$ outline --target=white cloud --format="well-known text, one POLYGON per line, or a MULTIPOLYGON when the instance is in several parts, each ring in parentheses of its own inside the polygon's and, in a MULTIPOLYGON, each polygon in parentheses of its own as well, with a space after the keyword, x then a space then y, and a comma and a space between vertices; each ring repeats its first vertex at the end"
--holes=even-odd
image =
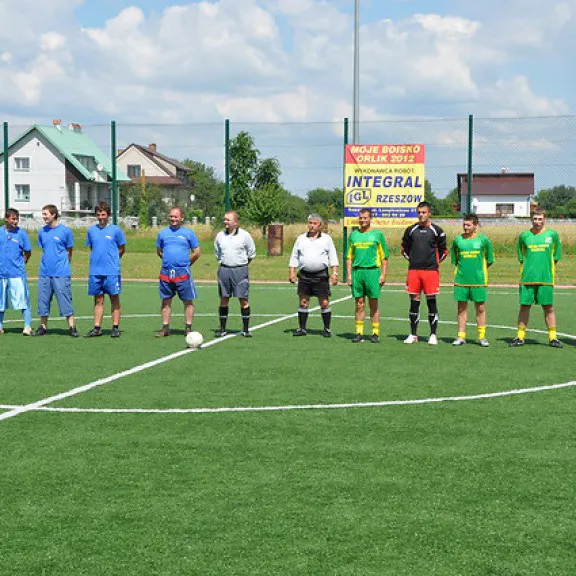
POLYGON ((51 51, 56 50, 64 46, 66 39, 64 35, 54 32, 48 32, 41 35, 40 40, 40 48, 45 51, 51 51))
POLYGON ((511 79, 498 81, 493 87, 486 88, 483 92, 483 96, 489 100, 493 107, 493 115, 509 117, 530 115, 535 116, 550 116, 568 114, 570 110, 565 101, 559 98, 548 98, 534 94, 530 86, 529 80, 523 76, 517 76, 511 79))
MULTIPOLYGON (((352 80, 352 14, 341 11, 344 3, 325 0, 224 0, 174 5, 150 16, 135 3, 101 25, 84 27, 74 21, 74 10, 83 0, 5 0, 0 3, 0 20, 11 25, 0 27, 0 40, 3 50, 0 56, 0 105, 34 108, 40 116, 62 110, 101 119, 111 116, 133 122, 155 121, 176 122, 215 120, 225 117, 241 120, 284 121, 316 121, 351 116, 352 80)), ((463 2, 463 12, 446 16, 422 12, 401 20, 388 18, 364 22, 361 29, 361 96, 363 121, 394 117, 441 116, 537 114, 569 113, 572 92, 555 92, 543 85, 536 89, 536 76, 529 69, 515 67, 519 51, 533 48, 561 53, 562 46, 574 46, 576 0, 553 0, 546 6, 539 0, 488 0, 484 3, 463 2)))

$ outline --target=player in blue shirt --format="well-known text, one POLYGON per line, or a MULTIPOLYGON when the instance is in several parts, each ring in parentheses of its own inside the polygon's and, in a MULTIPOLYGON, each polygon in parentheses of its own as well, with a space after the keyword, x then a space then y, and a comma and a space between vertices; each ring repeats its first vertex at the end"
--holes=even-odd
POLYGON ((91 248, 88 294, 94 296, 94 328, 87 333, 84 337, 97 337, 102 335, 101 325, 104 313, 104 302, 105 294, 109 294, 111 305, 113 326, 110 334, 113 339, 120 336, 119 324, 121 313, 120 297, 121 289, 121 273, 120 260, 125 252, 126 239, 124 233, 120 227, 109 222, 111 211, 110 205, 105 202, 100 202, 94 211, 99 222, 88 229, 85 244, 91 248))
POLYGON ((162 260, 162 266, 159 278, 159 288, 162 301, 162 329, 156 333, 156 337, 165 337, 170 335, 170 325, 172 300, 176 292, 184 304, 186 334, 191 331, 194 309, 193 301, 197 295, 190 268, 200 256, 200 250, 198 240, 194 232, 190 229, 182 227, 184 216, 181 208, 173 207, 169 214, 170 226, 160 230, 156 240, 157 254, 162 260))
POLYGON ((24 318, 24 324, 23 334, 30 337, 33 333, 31 325, 31 315, 28 286, 25 266, 30 257, 32 248, 27 233, 18 226, 19 220, 19 211, 9 207, 5 214, 5 226, 0 229, 0 333, 4 333, 3 326, 4 314, 9 305, 16 310, 21 310, 24 318))
POLYGON ((71 285, 71 268, 70 264, 73 250, 73 236, 71 230, 58 222, 59 214, 56 205, 48 204, 43 207, 42 214, 45 226, 38 231, 38 246, 43 250, 40 266, 38 288, 38 313, 40 317, 40 327, 35 331, 35 336, 43 336, 48 333, 47 326, 52 298, 56 296, 61 316, 65 316, 67 320, 69 329, 69 336, 78 337, 79 335, 75 327, 71 285))

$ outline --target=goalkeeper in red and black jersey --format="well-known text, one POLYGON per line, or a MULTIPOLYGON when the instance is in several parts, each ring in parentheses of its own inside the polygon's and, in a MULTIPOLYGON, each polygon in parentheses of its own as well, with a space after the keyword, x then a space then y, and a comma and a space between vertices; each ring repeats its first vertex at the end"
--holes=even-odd
POLYGON ((431 221, 431 205, 425 201, 417 205, 418 223, 410 226, 405 230, 402 241, 402 254, 409 262, 409 266, 406 289, 410 297, 410 318, 411 334, 403 341, 407 344, 412 344, 418 341, 417 333, 419 321, 420 296, 423 291, 427 300, 430 331, 429 344, 437 345, 438 310, 436 297, 439 292, 439 264, 447 257, 447 243, 445 231, 431 221))

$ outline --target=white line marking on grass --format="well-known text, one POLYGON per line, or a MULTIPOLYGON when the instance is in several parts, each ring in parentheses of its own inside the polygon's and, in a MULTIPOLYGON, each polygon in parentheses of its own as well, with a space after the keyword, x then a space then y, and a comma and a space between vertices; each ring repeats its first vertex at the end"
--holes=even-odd
MULTIPOLYGON (((280 319, 295 317, 296 314, 285 315, 274 313, 252 313, 250 317, 267 318, 282 318, 280 319)), ((159 313, 145 313, 141 314, 128 314, 122 315, 122 320, 131 319, 136 319, 157 318, 159 313)), ((487 324, 487 328, 517 331, 517 327, 502 325, 487 324)), ((407 322, 408 318, 382 316, 380 320, 407 322)), ((332 319, 339 319, 354 320, 354 315, 342 315, 332 314, 332 319)), ((209 318, 219 316, 215 313, 195 313, 194 317, 202 317, 209 318)), ((576 335, 561 332, 557 332, 558 336, 565 338, 576 340, 576 335)), ((5 320, 3 324, 22 324, 22 318, 5 320)), ((532 333, 547 334, 547 330, 528 328, 527 332, 532 333)), ((457 325, 457 321, 445 320, 439 320, 439 324, 452 325, 457 325)), ((75 316, 76 320, 89 320, 93 319, 93 315, 88 316, 75 316)), ((62 317, 54 317, 50 322, 67 320, 62 317)), ((351 296, 332 301, 332 303, 336 303, 351 298, 351 296)), ((173 313, 171 317, 184 317, 184 313, 173 313)), ((231 313, 229 317, 242 317, 237 313, 231 313)), ((309 310, 316 313, 320 309, 316 307, 309 310)), ((312 317, 317 317, 317 314, 311 314, 312 317)))
MULTIPOLYGON (((184 409, 164 409, 80 408, 50 407, 29 405, 26 411, 37 411, 67 413, 142 414, 191 414, 214 413, 245 412, 261 412, 307 410, 318 410, 341 409, 429 404, 436 403, 454 402, 487 399, 516 395, 520 395, 560 389, 576 386, 576 380, 565 383, 528 388, 464 396, 458 396, 404 400, 399 400, 330 404, 315 404, 245 407, 196 408, 184 409)), ((19 407, 13 407, 15 412, 19 407)))
MULTIPOLYGON (((193 349, 185 349, 132 368, 55 395, 26 405, 16 407, 4 413, 0 414, 0 420, 5 420, 19 415, 45 406, 54 402, 71 397, 92 389, 140 372, 183 356, 194 351, 193 349)), ((291 318, 297 317, 297 312, 293 314, 282 316, 250 328, 252 332, 275 324, 291 318)), ((206 343, 201 347, 206 348, 238 336, 238 333, 233 333, 218 339, 214 339, 206 343)), ((351 295, 332 301, 332 305, 351 299, 351 295)), ((316 310, 320 308, 316 307, 310 310, 316 310)))

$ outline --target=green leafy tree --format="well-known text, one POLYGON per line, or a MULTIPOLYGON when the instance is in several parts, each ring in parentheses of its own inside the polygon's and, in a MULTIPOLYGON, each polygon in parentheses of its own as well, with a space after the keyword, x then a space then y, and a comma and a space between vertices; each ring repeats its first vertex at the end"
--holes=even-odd
POLYGON ((425 201, 431 204, 432 210, 432 214, 436 216, 440 215, 444 215, 450 212, 444 199, 437 197, 433 192, 431 183, 427 180, 425 180, 425 201))
POLYGON ((448 194, 444 199, 445 207, 447 211, 446 214, 456 214, 460 213, 460 198, 457 187, 454 187, 448 194))
POLYGON ((256 149, 253 137, 247 132, 243 131, 230 141, 230 163, 229 163, 231 186, 231 199, 232 207, 237 210, 242 210, 247 204, 253 190, 258 170, 260 151, 256 149))
POLYGON ((184 208, 191 219, 193 211, 196 217, 201 218, 205 216, 214 216, 218 217, 222 215, 223 209, 225 189, 224 182, 217 177, 214 168, 190 159, 185 159, 183 164, 189 167, 192 171, 189 176, 192 183, 190 191, 195 197, 194 202, 186 201, 184 208))
POLYGON ((320 188, 316 188, 307 192, 307 201, 310 212, 315 212, 319 214, 327 220, 338 219, 343 216, 343 193, 341 189, 336 188, 330 189, 320 188))
POLYGON ((156 217, 159 223, 167 223, 168 219, 168 214, 170 210, 170 205, 165 200, 163 190, 157 186, 149 186, 146 190, 148 205, 149 222, 151 222, 153 217, 156 217))
POLYGON ((259 162, 256 171, 254 185, 254 189, 258 190, 268 186, 280 186, 280 182, 281 170, 279 162, 276 158, 266 158, 259 162))
POLYGON ((576 187, 561 185, 538 191, 536 198, 538 205, 544 208, 550 216, 557 217, 564 215, 566 208, 570 201, 576 198, 576 187))
POLYGON ((289 199, 288 194, 282 187, 274 185, 269 185, 257 190, 253 190, 250 194, 244 212, 245 216, 251 221, 260 226, 264 237, 266 236, 267 226, 272 222, 283 219, 286 213, 289 199))
POLYGON ((290 223, 306 222, 308 214, 310 213, 307 202, 302 198, 293 194, 287 194, 285 212, 282 218, 282 221, 290 223))
POLYGON ((146 193, 141 191, 139 205, 138 222, 140 228, 147 228, 150 222, 149 217, 150 219, 149 212, 149 207, 146 193))

